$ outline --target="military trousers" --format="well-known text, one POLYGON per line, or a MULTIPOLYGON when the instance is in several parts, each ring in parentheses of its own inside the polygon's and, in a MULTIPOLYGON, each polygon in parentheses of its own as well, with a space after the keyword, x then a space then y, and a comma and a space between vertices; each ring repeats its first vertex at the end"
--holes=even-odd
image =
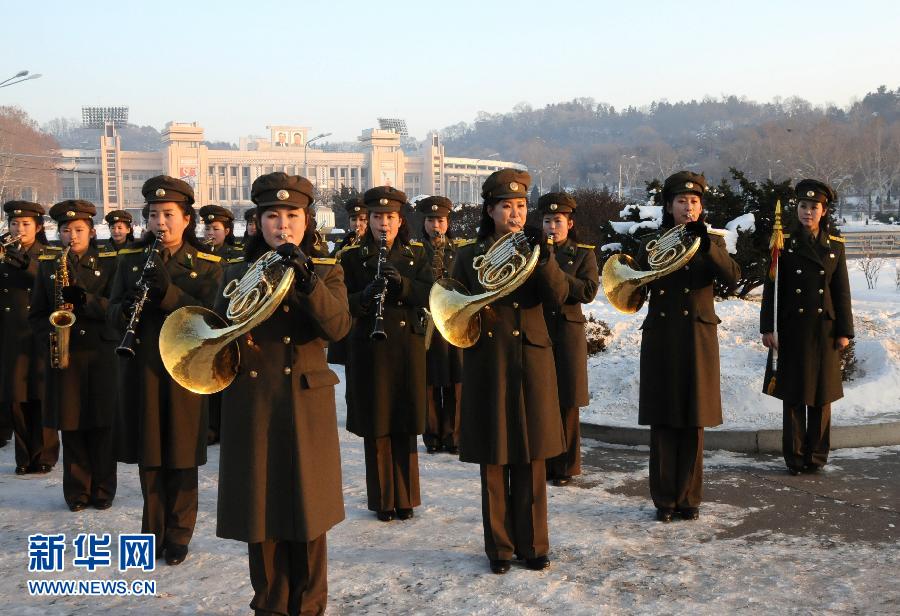
POLYGON ((458 422, 461 399, 461 383, 456 383, 445 387, 430 385, 426 387, 427 404, 426 413, 426 425, 423 440, 426 447, 439 448, 454 448, 458 446, 458 422))
POLYGON ((198 468, 172 469, 161 467, 149 467, 139 466, 139 473, 144 505, 143 510, 142 533, 154 533, 158 552, 167 546, 187 546, 191 539, 196 521, 198 509, 198 468))
POLYGON ((24 402, 11 402, 11 410, 14 436, 15 440, 15 452, 16 466, 23 466, 33 470, 37 465, 44 464, 53 466, 58 462, 60 445, 57 429, 44 427, 42 413, 42 404, 40 400, 31 400, 24 402))
POLYGON ((364 438, 364 444, 368 509, 372 511, 392 511, 396 509, 411 509, 421 504, 417 448, 415 435, 400 434, 373 438, 364 438))
POLYGON ((690 427, 678 428, 651 424, 651 437, 649 471, 649 480, 651 496, 655 506, 664 509, 682 509, 699 507, 702 499, 703 459, 703 447, 704 429, 700 427, 690 427))
POLYGON ((566 478, 581 474, 580 431, 580 413, 578 407, 560 408, 562 419, 564 436, 566 443, 566 449, 562 454, 547 460, 547 475, 549 479, 566 478))
POLYGON ((299 615, 322 615, 325 611, 327 600, 327 548, 325 533, 310 542, 272 540, 248 544, 250 579, 255 594, 250 606, 256 614, 299 615))
POLYGON ((207 437, 207 444, 211 445, 219 442, 220 438, 221 414, 222 396, 220 392, 216 394, 212 394, 207 397, 208 405, 208 415, 209 421, 207 437))
POLYGON ((831 404, 819 406, 807 406, 802 403, 793 403, 783 402, 783 432, 782 439, 783 455, 787 466, 798 469, 806 465, 824 466, 827 462, 830 446, 831 404))
POLYGON ((77 503, 86 504, 113 500, 116 494, 117 480, 113 433, 112 428, 96 428, 83 430, 61 430, 63 469, 63 492, 66 503, 71 506, 77 503))
POLYGON ((549 551, 549 542, 546 473, 545 461, 537 460, 527 464, 497 465, 481 464, 482 511, 486 554, 490 560, 512 560, 514 554, 521 558, 534 558, 547 555, 549 551))

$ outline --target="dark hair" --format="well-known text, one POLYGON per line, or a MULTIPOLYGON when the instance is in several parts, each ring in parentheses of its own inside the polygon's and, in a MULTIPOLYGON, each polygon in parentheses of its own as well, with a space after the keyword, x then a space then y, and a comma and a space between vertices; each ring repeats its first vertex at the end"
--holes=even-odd
POLYGON ((224 227, 228 232, 225 238, 224 243, 229 245, 234 246, 236 242, 236 239, 234 235, 234 224, 233 220, 222 221, 224 227))
MULTIPOLYGON (((174 202, 178 205, 184 215, 189 216, 189 221, 182 234, 182 241, 187 243, 201 251, 205 248, 196 234, 197 214, 193 207, 184 203, 174 202)), ((135 244, 135 247, 145 247, 151 245, 155 239, 155 235, 149 228, 148 224, 143 235, 135 244)), ((149 221, 149 216, 150 210, 153 204, 147 204, 145 220, 149 221)))
MULTIPOLYGON (((398 241, 402 244, 408 244, 410 240, 411 235, 407 221, 401 212, 397 212, 401 221, 395 241, 398 241)), ((367 224, 367 226, 364 239, 370 239, 377 244, 381 240, 377 240, 372 232, 371 224, 367 224)), ((368 222, 368 216, 374 213, 370 211, 366 218, 368 222)))
MULTIPOLYGON (((109 224, 110 232, 113 225, 121 222, 121 223, 126 225, 128 229, 125 239, 122 246, 127 246, 129 243, 134 242, 133 223, 125 220, 119 220, 110 225, 109 224)), ((114 245, 114 241, 110 233, 110 243, 114 245)))
MULTIPOLYGON (((253 262, 265 253, 272 249, 266 242, 260 226, 261 216, 257 220, 258 228, 256 233, 247 237, 244 247, 244 255, 247 262, 253 262)), ((313 256, 314 248, 316 241, 316 220, 309 208, 305 208, 306 216, 306 228, 299 247, 307 256, 313 256)))
POLYGON ((478 226, 477 239, 482 240, 493 235, 496 229, 494 220, 488 213, 488 208, 500 202, 500 199, 495 199, 485 198, 483 204, 481 218, 478 226))

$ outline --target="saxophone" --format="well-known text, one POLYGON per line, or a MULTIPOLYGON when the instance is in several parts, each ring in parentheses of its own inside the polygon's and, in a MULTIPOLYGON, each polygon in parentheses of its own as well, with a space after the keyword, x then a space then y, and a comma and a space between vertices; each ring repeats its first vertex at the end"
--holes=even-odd
POLYGON ((54 287, 55 309, 48 318, 52 327, 50 334, 50 362, 52 368, 65 369, 69 366, 69 350, 70 330, 76 319, 73 311, 74 307, 71 303, 66 303, 63 297, 63 288, 70 285, 68 266, 68 256, 71 249, 71 243, 64 250, 57 262, 54 287))
POLYGON ((446 276, 445 259, 445 251, 447 244, 446 235, 438 231, 436 236, 434 239, 434 253, 432 263, 433 276, 435 281, 445 277, 446 276))

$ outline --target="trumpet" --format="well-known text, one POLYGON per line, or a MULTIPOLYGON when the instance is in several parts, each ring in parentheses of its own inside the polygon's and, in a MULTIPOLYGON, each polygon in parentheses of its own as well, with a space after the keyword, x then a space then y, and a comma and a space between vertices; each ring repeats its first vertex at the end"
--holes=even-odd
POLYGON ((145 280, 145 274, 156 265, 152 259, 158 251, 160 240, 160 235, 156 235, 136 286, 142 292, 135 304, 124 335, 120 344, 116 349, 116 353, 122 357, 133 358, 136 354, 135 350, 136 336, 136 331, 139 324, 144 307, 149 295, 149 286, 145 280))
POLYGON ((21 238, 21 234, 14 235, 8 232, 0 236, 0 260, 4 256, 8 248, 17 249, 21 238))

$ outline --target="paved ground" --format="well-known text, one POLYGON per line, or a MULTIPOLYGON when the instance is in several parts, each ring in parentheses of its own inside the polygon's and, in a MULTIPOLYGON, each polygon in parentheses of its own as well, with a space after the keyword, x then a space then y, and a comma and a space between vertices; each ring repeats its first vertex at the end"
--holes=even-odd
MULTIPOLYGON (((818 535, 823 541, 862 542, 900 542, 900 446, 859 450, 838 450, 823 471, 813 475, 789 476, 779 456, 765 455, 729 454, 726 462, 716 462, 717 453, 708 452, 704 480, 704 500, 752 509, 754 513, 745 517, 740 524, 717 535, 718 539, 743 537, 751 540, 775 533, 800 536, 818 535)), ((621 448, 593 442, 597 446, 585 449, 584 462, 590 472, 629 472, 646 468, 648 454, 645 448, 621 448)), ((609 492, 650 498, 646 479, 628 481, 609 492)), ((589 482, 581 480, 572 485, 588 486, 589 482)))

